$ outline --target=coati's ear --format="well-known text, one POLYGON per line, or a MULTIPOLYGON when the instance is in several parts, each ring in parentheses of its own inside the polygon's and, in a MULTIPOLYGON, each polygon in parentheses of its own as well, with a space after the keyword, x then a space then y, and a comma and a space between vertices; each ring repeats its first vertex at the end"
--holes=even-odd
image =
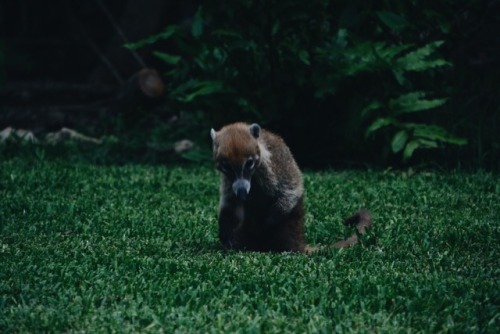
POLYGON ((216 135, 216 131, 212 128, 210 131, 210 135, 213 141, 215 140, 216 135))
POLYGON ((258 138, 260 134, 261 128, 258 124, 254 123, 255 124, 250 125, 249 130, 253 137, 257 139, 258 138))

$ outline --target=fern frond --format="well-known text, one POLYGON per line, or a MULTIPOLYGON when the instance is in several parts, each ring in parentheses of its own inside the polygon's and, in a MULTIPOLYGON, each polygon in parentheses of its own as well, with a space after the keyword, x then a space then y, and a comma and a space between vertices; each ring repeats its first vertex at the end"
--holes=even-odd
POLYGON ((175 25, 171 25, 166 28, 163 32, 150 36, 137 42, 127 43, 123 46, 128 49, 135 50, 144 46, 147 45, 153 44, 160 40, 164 40, 168 39, 174 35, 175 34, 182 31, 182 30, 179 26, 175 25))
POLYGON ((397 113, 406 113, 415 112, 419 111, 426 110, 438 107, 444 104, 447 100, 446 98, 436 99, 424 99, 425 95, 425 92, 417 91, 418 92, 413 92, 402 95, 389 101, 389 108, 393 111, 397 113))
POLYGON ((433 59, 426 59, 430 56, 436 51, 438 47, 445 43, 442 41, 435 41, 408 53, 400 58, 396 61, 396 65, 401 69, 405 71, 414 71, 418 72, 427 70, 433 68, 452 65, 449 62, 441 58, 433 59))

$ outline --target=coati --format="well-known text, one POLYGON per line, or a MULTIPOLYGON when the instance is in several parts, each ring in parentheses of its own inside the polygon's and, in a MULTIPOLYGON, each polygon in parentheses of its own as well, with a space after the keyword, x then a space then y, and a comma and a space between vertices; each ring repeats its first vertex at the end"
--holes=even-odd
MULTIPOLYGON (((225 126, 217 132, 212 128, 210 133, 213 143, 213 156, 216 168, 221 172, 219 214, 219 239, 225 249, 281 252, 285 251, 310 253, 318 250, 307 245, 304 238, 304 190, 302 174, 289 149, 281 137, 263 129, 257 124, 248 124, 239 122, 225 126)), ((371 217, 367 211, 361 211, 346 220, 347 224, 362 225, 363 230, 370 225, 371 217)), ((332 246, 340 248, 356 242, 358 237, 354 235, 349 239, 332 246)))

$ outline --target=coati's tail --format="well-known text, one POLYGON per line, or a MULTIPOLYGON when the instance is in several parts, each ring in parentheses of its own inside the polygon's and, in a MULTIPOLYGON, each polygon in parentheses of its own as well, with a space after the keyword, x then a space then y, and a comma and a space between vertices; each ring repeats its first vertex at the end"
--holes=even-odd
POLYGON ((359 239, 359 236, 364 235, 369 228, 371 227, 372 223, 372 218, 371 213, 367 210, 362 209, 353 215, 348 217, 344 220, 344 224, 348 226, 355 227, 358 231, 354 233, 348 238, 337 242, 335 244, 323 247, 315 247, 307 245, 304 250, 305 254, 310 254, 333 248, 337 248, 338 249, 348 247, 358 243, 359 239))

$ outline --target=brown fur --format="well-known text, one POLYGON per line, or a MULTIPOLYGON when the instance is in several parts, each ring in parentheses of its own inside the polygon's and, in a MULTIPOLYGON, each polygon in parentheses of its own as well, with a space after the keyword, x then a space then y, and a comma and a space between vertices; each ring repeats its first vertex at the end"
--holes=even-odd
POLYGON ((217 145, 217 150, 214 151, 214 158, 219 159, 225 159, 240 163, 249 156, 253 154, 259 153, 258 145, 248 130, 248 125, 243 123, 236 123, 226 127, 217 133, 217 143, 224 143, 221 145, 217 145))
POLYGON ((304 196, 302 175, 288 147, 280 137, 257 126, 244 123, 234 123, 224 127, 218 132, 212 131, 214 161, 221 172, 220 204, 219 211, 219 238, 224 247, 232 249, 258 251, 273 251, 278 252, 287 251, 311 253, 318 250, 306 245, 304 238, 304 196), (249 187, 247 196, 243 200, 235 192, 237 185, 249 187), (252 161, 256 161, 254 168, 246 168, 252 161))

